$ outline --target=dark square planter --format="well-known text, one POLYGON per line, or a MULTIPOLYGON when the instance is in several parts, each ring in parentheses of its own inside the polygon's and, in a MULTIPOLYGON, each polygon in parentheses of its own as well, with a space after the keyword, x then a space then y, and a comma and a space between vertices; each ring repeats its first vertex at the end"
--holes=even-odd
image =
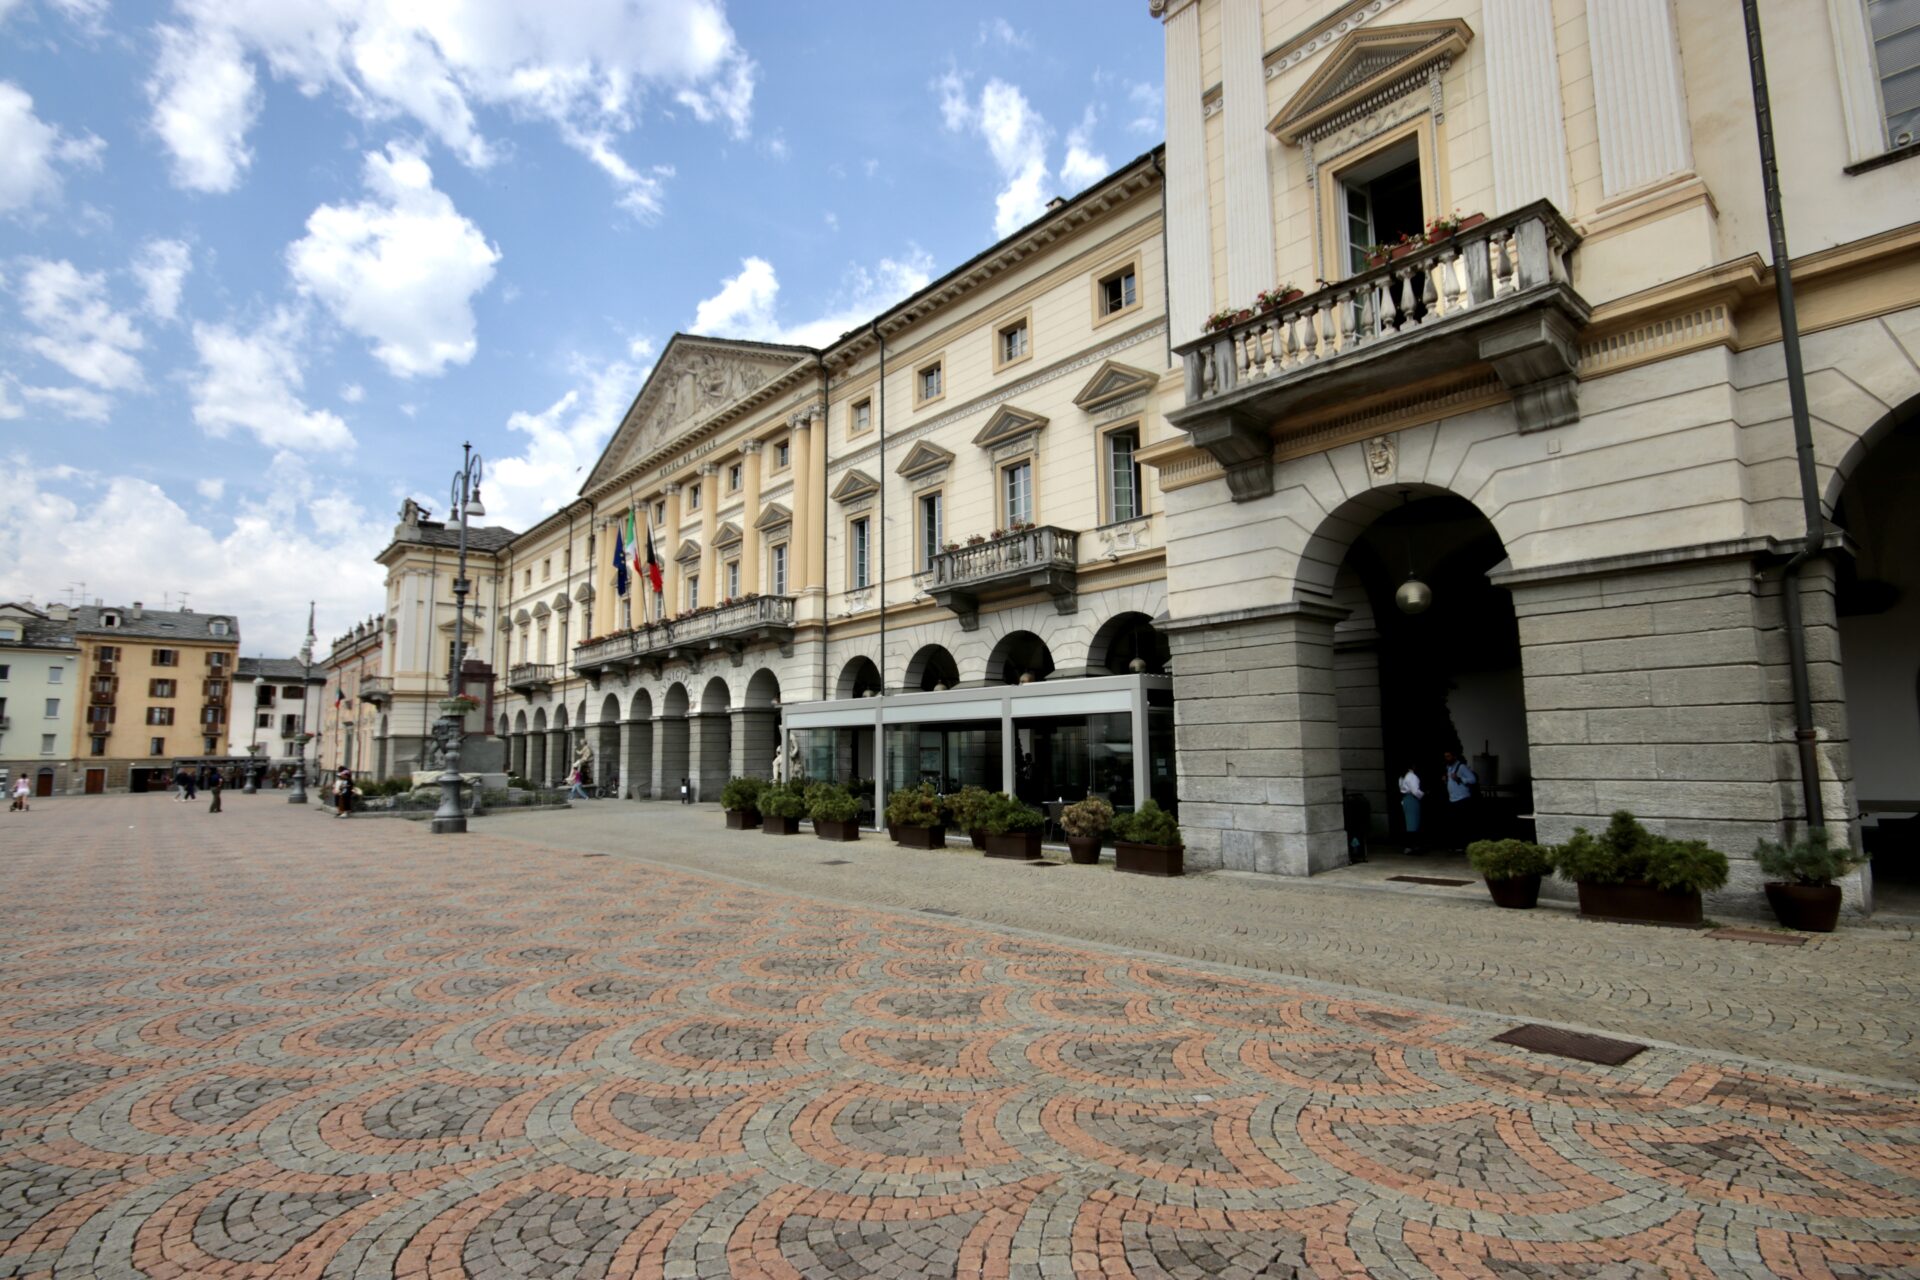
POLYGON ((1179 876, 1183 874, 1184 847, 1136 843, 1125 841, 1115 841, 1116 869, 1121 872, 1155 876, 1179 876))
POLYGON ((758 810, 738 810, 730 809, 725 811, 727 829, 741 830, 759 827, 762 820, 758 810))
POLYGON ((1012 832, 1000 835, 989 834, 985 836, 985 852, 987 857, 1025 860, 1030 861, 1039 859, 1041 855, 1041 834, 1036 832, 1012 832))
POLYGON ((976 829, 970 829, 968 834, 973 847, 979 850, 986 850, 988 836, 984 830, 976 829))
POLYGON ((1100 850, 1103 842, 1101 837, 1081 837, 1069 836, 1066 841, 1072 862, 1081 865, 1096 865, 1099 861, 1100 850))
POLYGON ((1531 909, 1536 907, 1542 878, 1539 874, 1486 881, 1487 887, 1496 906, 1509 909, 1531 909))
POLYGON ((1781 926, 1802 931, 1827 933, 1835 931, 1842 904, 1843 892, 1837 885, 1814 886, 1785 882, 1766 882, 1763 887, 1768 900, 1781 926))
POLYGON ((833 841, 852 841, 860 838, 860 827, 858 821, 853 819, 839 821, 816 819, 812 822, 816 838, 833 841))
POLYGON ((799 829, 799 818, 779 817, 766 813, 762 818, 762 829, 764 834, 775 835, 790 835, 797 834, 799 829))
POLYGON ((1579 910, 1583 916, 1618 921, 1690 927, 1700 927, 1703 918, 1701 898, 1699 892, 1662 890, 1644 881, 1635 880, 1612 884, 1578 883, 1579 910))
POLYGON ((946 830, 944 826, 928 827, 900 825, 890 829, 896 843, 908 848, 931 849, 944 848, 946 841, 946 830))

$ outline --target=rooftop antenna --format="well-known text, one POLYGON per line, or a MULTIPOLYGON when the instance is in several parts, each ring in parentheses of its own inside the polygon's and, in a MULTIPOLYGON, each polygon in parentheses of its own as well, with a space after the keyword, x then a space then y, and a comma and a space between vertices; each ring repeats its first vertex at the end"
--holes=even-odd
POLYGON ((69 604, 83 606, 86 600, 86 583, 82 581, 68 583, 66 589, 69 604))

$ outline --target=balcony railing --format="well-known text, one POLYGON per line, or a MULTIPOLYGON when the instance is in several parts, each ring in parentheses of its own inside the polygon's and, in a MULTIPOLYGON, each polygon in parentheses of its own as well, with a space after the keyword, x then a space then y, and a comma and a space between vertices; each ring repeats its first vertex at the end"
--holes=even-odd
POLYGON ((1038 526, 932 556, 928 591, 940 605, 955 611, 964 630, 973 630, 978 624, 978 602, 983 595, 1041 591, 1053 597, 1057 609, 1064 614, 1077 609, 1076 593, 1078 532, 1052 526, 1038 526))
POLYGON ((1591 310, 1571 287, 1571 260, 1580 238, 1549 202, 1539 201, 1407 252, 1402 256, 1182 345, 1186 404, 1168 417, 1221 462, 1236 500, 1271 493, 1272 423, 1285 432, 1284 417, 1393 389, 1474 364, 1487 364, 1512 393, 1521 430, 1541 429, 1577 420, 1575 341, 1591 310))
POLYGON ((794 623, 794 599, 789 596, 760 596, 705 610, 688 617, 638 626, 633 629, 584 643, 574 648, 573 669, 590 676, 606 669, 623 670, 637 662, 691 656, 723 649, 738 652, 756 640, 782 642, 791 636, 794 623))
POLYGON ((390 702, 393 695, 393 681, 391 677, 376 676, 363 678, 358 685, 358 696, 364 701, 378 705, 390 702))
POLYGON ((507 681, 509 688, 525 692, 548 687, 565 677, 560 664, 548 663, 522 663, 510 666, 507 681))

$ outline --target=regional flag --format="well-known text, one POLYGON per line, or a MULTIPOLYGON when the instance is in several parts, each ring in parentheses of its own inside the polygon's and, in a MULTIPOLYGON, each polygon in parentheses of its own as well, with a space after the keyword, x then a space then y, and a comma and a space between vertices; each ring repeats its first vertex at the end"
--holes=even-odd
POLYGON ((663 592, 662 564, 656 552, 651 525, 649 524, 646 534, 646 543, 644 573, 657 596, 663 592))
POLYGON ((616 569, 616 591, 619 596, 624 597, 629 593, 629 576, 625 556, 625 545, 622 538, 622 531, 616 526, 616 544, 614 554, 616 569))

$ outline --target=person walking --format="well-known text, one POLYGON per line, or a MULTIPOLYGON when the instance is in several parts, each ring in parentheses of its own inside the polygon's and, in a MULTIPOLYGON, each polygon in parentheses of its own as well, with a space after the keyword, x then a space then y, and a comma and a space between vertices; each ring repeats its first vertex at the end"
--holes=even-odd
POLYGON ((222 813, 222 783, 219 775, 216 770, 211 775, 208 785, 211 799, 208 812, 214 814, 222 813))
POLYGON ((1446 809, 1445 833, 1449 848, 1463 850, 1473 837, 1474 817, 1474 804, 1478 779, 1471 767, 1455 750, 1447 749, 1443 754, 1448 802, 1446 809))
POLYGON ((570 790, 567 797, 570 801, 575 799, 586 800, 590 798, 584 787, 583 769, 577 765, 572 770, 570 776, 570 790))
POLYGON ((1416 769, 1410 763, 1398 781, 1408 852, 1415 852, 1419 846, 1424 792, 1416 769))
POLYGON ((182 774, 182 782, 184 790, 183 799, 188 802, 194 801, 197 797, 198 788, 196 781, 196 771, 192 769, 185 769, 182 774))
POLYGON ((25 812, 30 811, 31 783, 23 772, 16 782, 13 791, 13 799, 10 807, 11 811, 25 812))
POLYGON ((337 818, 347 818, 350 812, 352 793, 352 773, 344 764, 336 773, 334 797, 337 818))

